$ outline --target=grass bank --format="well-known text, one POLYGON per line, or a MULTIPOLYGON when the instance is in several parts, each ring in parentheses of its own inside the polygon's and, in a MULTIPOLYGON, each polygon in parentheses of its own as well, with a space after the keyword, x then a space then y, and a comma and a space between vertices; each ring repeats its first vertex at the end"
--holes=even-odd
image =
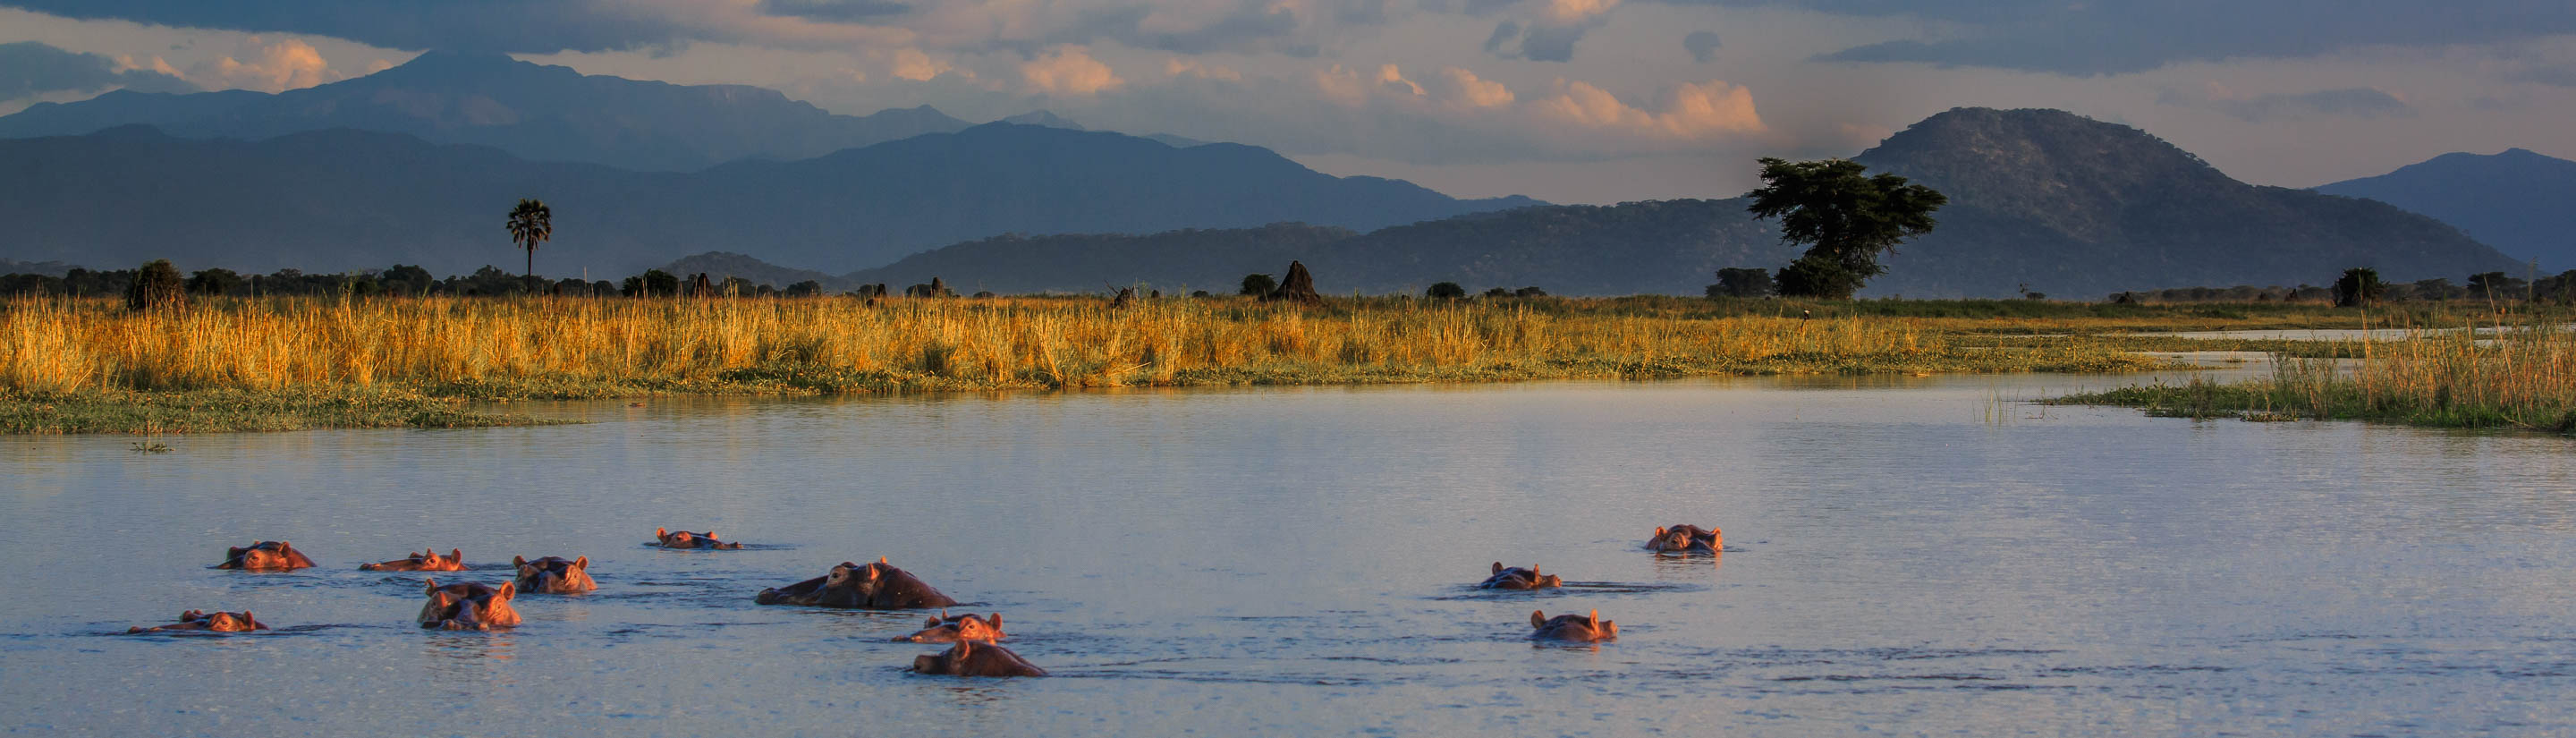
POLYGON ((346 427, 518 424, 530 419, 471 411, 469 401, 624 397, 663 394, 819 394, 1095 387, 1457 382, 1797 373, 2132 371, 2157 366, 2111 339, 2083 337, 2005 346, 1920 318, 1850 315, 1812 319, 1746 313, 1718 303, 1661 298, 1440 301, 1396 298, 1337 300, 1321 308, 1296 308, 1227 298, 1146 300, 1125 308, 1092 298, 889 300, 877 305, 846 298, 674 299, 517 298, 258 298, 206 300, 180 312, 138 313, 101 299, 21 298, 0 301, 0 430, 11 432, 181 432, 346 427))
POLYGON ((2507 330, 2480 336, 2464 331, 2421 331, 2391 342, 2337 342, 2347 360, 2279 355, 2269 376, 2244 382, 2138 386, 2055 399, 2053 403, 2136 407, 2158 416, 2205 418, 2235 417, 2252 420, 2353 419, 2446 428, 2510 428, 2576 433, 2576 336, 2554 319, 2499 326, 2507 330))

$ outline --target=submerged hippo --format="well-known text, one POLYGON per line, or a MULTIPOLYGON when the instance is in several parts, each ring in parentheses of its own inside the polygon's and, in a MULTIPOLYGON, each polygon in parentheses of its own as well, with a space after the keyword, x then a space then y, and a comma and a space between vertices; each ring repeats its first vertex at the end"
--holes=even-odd
POLYGON ((986 677, 1047 676, 1046 671, 1031 664, 1006 648, 987 642, 961 640, 945 653, 918 655, 911 670, 916 673, 937 675, 986 677))
POLYGON ((1542 575, 1536 565, 1526 569, 1515 567, 1506 567, 1500 562, 1493 562, 1491 576, 1477 587, 1485 589, 1527 590, 1532 589, 1562 587, 1562 579, 1554 575, 1542 575))
POLYGON ((743 544, 720 541, 714 532, 695 533, 687 531, 672 532, 658 527, 655 534, 659 546, 667 548, 682 549, 743 549, 743 544))
POLYGON ((1723 545, 1720 531, 1715 528, 1702 528, 1692 525, 1676 525, 1669 527, 1658 527, 1645 545, 1646 549, 1657 552, 1683 553, 1702 552, 1716 553, 1723 545))
POLYGON ((212 568, 256 571, 283 571, 316 566, 315 562, 285 541, 261 541, 246 547, 230 547, 224 561, 212 568))
POLYGON ((1530 621, 1536 630, 1532 637, 1537 639, 1594 642, 1616 640, 1618 628, 1615 622, 1602 620, 1598 616, 1597 609, 1584 616, 1562 615, 1551 618, 1545 617, 1542 611, 1533 611, 1530 621))
POLYGON ((892 638, 897 642, 943 643, 966 641, 994 642, 1006 637, 1002 629, 1002 618, 998 613, 982 616, 971 614, 949 616, 943 611, 942 616, 928 619, 923 630, 909 635, 892 638))
POLYGON ((426 582, 425 593, 429 599, 417 616, 421 627, 451 630, 482 630, 501 627, 512 627, 521 623, 521 617, 509 603, 517 591, 514 582, 504 582, 497 588, 478 583, 462 583, 443 586, 431 579, 426 582))
POLYGON ((586 556, 570 560, 550 556, 535 560, 513 557, 517 573, 513 582, 519 591, 546 594, 574 594, 594 591, 598 587, 586 571, 588 562, 586 556))
POLYGON ((836 566, 825 576, 807 580, 781 588, 764 589, 755 599, 757 604, 784 604, 842 608, 901 609, 946 608, 959 603, 907 572, 892 566, 882 556, 879 561, 864 565, 845 562, 836 566))
POLYGON ((358 569, 370 571, 434 571, 438 572, 461 571, 465 569, 461 561, 461 549, 452 549, 444 557, 426 548, 421 553, 410 554, 405 558, 386 562, 361 564, 358 569))
POLYGON ((130 627, 128 633, 191 631, 226 632, 248 632, 271 629, 267 625, 257 622, 250 610, 237 613, 219 611, 211 613, 198 610, 188 610, 179 615, 178 622, 148 628, 140 627, 130 627))

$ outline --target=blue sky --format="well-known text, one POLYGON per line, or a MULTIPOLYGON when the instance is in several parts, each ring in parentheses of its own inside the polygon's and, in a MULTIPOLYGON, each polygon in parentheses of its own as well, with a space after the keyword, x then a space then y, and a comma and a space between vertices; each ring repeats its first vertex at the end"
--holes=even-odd
POLYGON ((595 73, 687 83, 743 83, 772 87, 840 113, 929 104, 974 121, 1045 108, 1094 127, 1270 145, 1326 172, 1404 177, 1463 196, 1521 193, 1569 203, 1737 194, 1750 184, 1754 156, 1849 156, 1909 122, 1954 106, 2055 107, 2147 129, 2254 183, 2303 186, 2377 173, 2448 151, 2492 152, 2515 146, 2576 159, 2576 12, 2565 3, 2519 0, 2401 3, 2372 0, 2179 0, 2149 3, 1668 0, 1204 0, 1140 3, 1117 0, 469 0, 429 3, 389 0, 0 0, 0 112, 117 89, 288 89, 366 74, 429 48, 488 49, 595 73))

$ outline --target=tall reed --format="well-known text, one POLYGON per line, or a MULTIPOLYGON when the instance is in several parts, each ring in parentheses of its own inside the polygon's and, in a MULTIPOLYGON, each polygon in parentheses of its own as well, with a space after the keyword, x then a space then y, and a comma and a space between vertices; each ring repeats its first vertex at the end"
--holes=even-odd
POLYGON ((2004 351, 1964 346, 1909 319, 1703 318, 1584 308, 1582 302, 1372 300, 1317 310, 1220 299, 1145 300, 1121 309, 1093 299, 889 300, 875 306, 850 298, 735 299, 451 298, 215 298, 184 312, 132 312, 107 299, 19 298, 0 301, 0 388, 23 394, 103 390, 297 389, 485 385, 663 385, 826 374, 845 385, 864 374, 892 387, 979 388, 1431 380, 1662 373, 2145 368, 2150 362, 2106 350, 2004 351))

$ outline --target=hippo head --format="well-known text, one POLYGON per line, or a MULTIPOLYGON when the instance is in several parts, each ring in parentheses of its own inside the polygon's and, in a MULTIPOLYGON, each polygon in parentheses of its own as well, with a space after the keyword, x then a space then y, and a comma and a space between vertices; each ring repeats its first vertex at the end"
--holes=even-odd
POLYGON ((1046 676, 1048 672, 1026 661, 1008 649, 988 642, 961 640, 944 653, 917 655, 911 671, 922 674, 960 676, 1002 677, 1021 676, 1046 676))
POLYGON ((427 581, 424 591, 428 599, 418 617, 421 627, 454 630, 482 630, 499 627, 509 627, 519 625, 522 619, 509 603, 517 591, 515 582, 504 582, 496 588, 478 583, 464 583, 442 586, 432 579, 427 581))
POLYGON ((595 590, 598 586, 586 572, 588 562, 586 556, 570 560, 550 556, 535 560, 513 557, 517 572, 514 581, 520 591, 553 594, 572 594, 595 590))
POLYGON ((1005 637, 1002 628, 1002 618, 998 613, 982 616, 971 614, 949 616, 943 611, 940 617, 927 618, 924 629, 907 636, 895 637, 893 641, 904 642, 941 643, 967 641, 995 642, 1005 637))
POLYGON ((421 553, 408 554, 406 558, 378 563, 361 564, 359 569, 373 571, 461 571, 465 568, 461 560, 461 549, 453 549, 443 556, 426 547, 421 553))
POLYGON ((1717 552, 1722 545, 1721 532, 1715 528, 1703 528, 1693 525, 1678 525, 1667 527, 1657 527, 1645 547, 1656 552, 1717 552))
POLYGON ((219 569, 234 569, 254 571, 281 571, 315 566, 314 562, 286 541, 261 541, 247 547, 230 547, 224 561, 213 567, 219 569))
POLYGON ((1615 622, 1599 619, 1597 609, 1584 616, 1564 615, 1548 618, 1540 611, 1533 611, 1530 621, 1536 631, 1532 637, 1547 639, 1588 642, 1616 640, 1618 628, 1615 622))
POLYGON ((268 626, 257 622, 251 611, 236 613, 220 611, 209 613, 199 610, 188 610, 181 614, 176 623, 149 628, 135 627, 129 629, 129 633, 168 631, 250 632, 258 630, 269 630, 268 626))
POLYGON ((705 548, 726 549, 742 549, 742 544, 719 541, 715 532, 670 531, 664 528, 657 528, 655 535, 659 545, 668 548, 691 549, 705 548))
POLYGON ((1506 567, 1500 562, 1493 562, 1491 570, 1491 576, 1478 587, 1488 589, 1533 589, 1562 587, 1561 577, 1542 574, 1536 564, 1528 568, 1506 567))

